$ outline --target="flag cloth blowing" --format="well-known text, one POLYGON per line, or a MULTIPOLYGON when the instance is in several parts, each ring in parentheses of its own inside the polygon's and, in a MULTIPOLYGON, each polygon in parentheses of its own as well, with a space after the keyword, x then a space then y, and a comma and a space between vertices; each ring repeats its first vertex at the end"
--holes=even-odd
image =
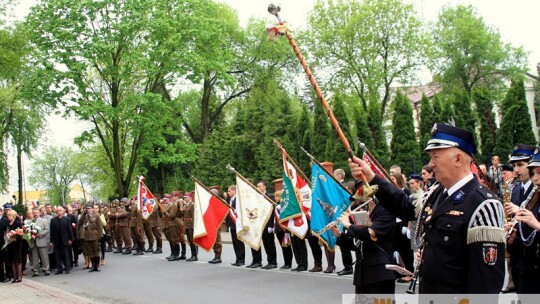
POLYGON ((237 202, 236 206, 237 216, 236 222, 237 234, 237 238, 256 251, 260 248, 262 241, 262 234, 266 224, 273 214, 273 206, 266 198, 266 197, 237 175, 236 177, 237 193, 237 202))
MULTIPOLYGON (((313 191, 312 195, 311 222, 310 227, 312 231, 319 235, 329 250, 333 251, 336 244, 336 238, 329 229, 320 235, 319 232, 330 223, 336 220, 350 205, 350 193, 338 182, 333 178, 318 164, 314 162, 312 165, 312 183, 313 191)), ((341 228, 341 224, 337 225, 341 228)))
POLYGON ((390 183, 394 183, 392 181, 388 180, 387 176, 384 173, 384 169, 377 166, 377 162, 373 159, 372 158, 368 153, 364 152, 363 156, 363 160, 367 163, 373 172, 380 177, 381 177, 390 183))
POLYGON ((148 189, 144 183, 144 176, 139 177, 138 193, 137 197, 138 201, 137 208, 141 211, 142 215, 145 220, 150 216, 156 206, 157 202, 152 193, 148 189))
POLYGON ((311 207, 311 190, 309 186, 297 173, 297 172, 293 165, 287 161, 287 154, 283 148, 283 162, 284 166, 283 185, 282 200, 280 203, 281 212, 279 214, 279 222, 285 226, 288 231, 300 238, 303 239, 309 230, 307 218, 311 207))
POLYGON ((229 208, 217 197, 206 188, 201 185, 197 182, 195 182, 194 211, 194 242, 205 250, 210 251, 214 245, 218 234, 220 225, 228 214, 229 208))

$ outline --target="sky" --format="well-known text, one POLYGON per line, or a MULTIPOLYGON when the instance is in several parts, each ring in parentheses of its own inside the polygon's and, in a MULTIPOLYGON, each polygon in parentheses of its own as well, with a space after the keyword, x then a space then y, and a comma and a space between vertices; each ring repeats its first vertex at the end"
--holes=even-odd
MULTIPOLYGON (((514 46, 522 46, 529 54, 530 72, 536 76, 536 65, 540 60, 540 41, 534 33, 538 27, 537 22, 540 9, 540 0, 455 0, 451 1, 439 0, 404 0, 408 3, 414 4, 419 16, 428 21, 435 21, 442 7, 449 4, 455 5, 460 4, 471 5, 477 8, 478 14, 484 18, 485 23, 499 30, 504 41, 510 43, 514 46)), ((46 134, 47 139, 42 145, 69 146, 73 145, 73 139, 86 129, 87 125, 72 118, 64 118, 59 115, 51 115, 48 119, 48 126, 46 134)), ((301 28, 305 27, 309 13, 317 0, 290 0, 281 2, 281 18, 289 23, 289 29, 301 28)), ((236 10, 242 27, 246 25, 250 17, 268 18, 269 23, 276 19, 267 13, 267 8, 270 0, 221 0, 236 10)), ((16 19, 22 20, 28 13, 31 6, 35 4, 37 0, 20 0, 14 12, 16 19)), ((15 172, 16 166, 14 162, 10 160, 11 172, 15 172)), ((11 178, 13 185, 16 179, 11 178)), ((301 48, 301 42, 297 42, 301 48)))

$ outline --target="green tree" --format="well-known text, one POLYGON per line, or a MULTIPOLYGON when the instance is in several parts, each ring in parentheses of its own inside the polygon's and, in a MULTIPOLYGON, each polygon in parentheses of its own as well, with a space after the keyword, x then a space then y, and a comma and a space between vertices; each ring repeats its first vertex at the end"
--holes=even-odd
MULTIPOLYGON (((303 104, 298 124, 298 132, 300 147, 309 150, 311 146, 313 134, 313 122, 312 114, 306 104, 303 104)), ((304 173, 310 172, 310 159, 304 152, 297 148, 297 153, 293 155, 294 159, 300 167, 304 173)), ((306 175, 309 176, 309 174, 306 175)))
POLYGON ((434 122, 441 123, 443 122, 442 114, 443 112, 443 102, 439 94, 438 94, 434 96, 432 100, 433 112, 433 118, 434 122))
MULTIPOLYGON (((494 150, 497 133, 497 127, 493 110, 494 106, 488 88, 476 88, 473 92, 473 102, 475 103, 476 107, 479 125, 480 143, 480 148, 479 150, 484 157, 483 162, 488 162, 490 157, 494 150)), ((505 158, 504 155, 507 155, 509 151, 506 151, 505 154, 501 154, 498 156, 505 158)))
POLYGON ((372 153, 377 159, 382 166, 386 167, 389 165, 390 161, 388 149, 387 138, 383 128, 382 121, 382 117, 381 110, 380 106, 378 102, 370 102, 368 109, 368 125, 375 145, 375 149, 371 151, 372 153))
POLYGON ((524 144, 535 145, 536 141, 532 129, 531 117, 529 113, 527 103, 525 99, 523 78, 513 80, 505 98, 505 101, 508 105, 513 104, 503 114, 502 122, 498 131, 497 130, 496 151, 495 149, 496 154, 504 158, 504 156, 511 152, 513 145, 519 143, 524 144))
POLYGON ((477 142, 476 129, 476 117, 473 112, 471 106, 471 96, 463 91, 459 91, 452 94, 453 100, 453 104, 455 124, 456 126, 470 131, 473 133, 474 141, 475 146, 478 146, 477 142))
POLYGON ((335 136, 331 133, 333 132, 330 125, 329 119, 323 106, 319 101, 314 101, 313 128, 313 135, 310 149, 307 151, 320 162, 327 161, 332 161, 327 159, 326 158, 326 149, 327 141, 336 142, 331 140, 335 136))
POLYGON ((68 147, 56 147, 52 146, 44 149, 44 153, 34 159, 32 166, 33 170, 29 180, 33 185, 47 189, 47 195, 51 203, 55 205, 64 204, 69 200, 69 185, 76 180, 80 173, 81 168, 75 161, 77 152, 68 147))
POLYGON ((390 96, 390 87, 398 78, 402 83, 412 79, 422 62, 425 39, 421 23, 411 4, 406 4, 400 0, 335 0, 319 0, 316 4, 308 19, 309 24, 306 36, 309 37, 310 48, 317 59, 317 65, 330 72, 331 85, 345 92, 356 94, 362 103, 363 109, 367 111, 370 102, 378 102, 381 106, 381 111, 384 115, 390 96))
MULTIPOLYGON (((326 142, 326 159, 334 163, 334 168, 341 168, 348 172, 348 155, 336 132, 332 128, 332 137, 326 142)), ((350 124, 346 113, 344 101, 345 96, 338 93, 336 93, 333 98, 332 103, 332 111, 336 119, 339 123, 340 128, 352 147, 354 146, 354 142, 352 140, 350 124)))
POLYGON ((419 172, 422 165, 420 158, 420 152, 414 128, 414 124, 412 108, 409 100, 402 93, 398 91, 394 99, 392 106, 393 113, 392 120, 392 140, 391 144, 392 162, 400 165, 404 174, 419 172))
POLYGON ((352 106, 354 112, 354 116, 356 132, 356 136, 360 142, 364 143, 367 149, 371 151, 375 150, 375 144, 370 130, 368 126, 367 117, 366 113, 360 105, 352 106))
MULTIPOLYGON (((419 146, 422 151, 427 145, 427 143, 431 137, 431 131, 433 127, 434 123, 436 123, 434 109, 429 98, 425 95, 423 95, 421 100, 420 107, 420 142, 419 146)), ((424 154, 423 160, 425 164, 428 160, 427 156, 424 154)))
POLYGON ((455 118, 454 109, 451 101, 447 98, 442 98, 441 101, 442 107, 442 111, 440 115, 440 122, 445 123, 450 123, 455 122, 455 118))
POLYGON ((113 170, 118 196, 128 195, 143 144, 162 141, 163 121, 159 120, 169 108, 166 103, 168 92, 166 88, 180 78, 191 74, 198 58, 192 47, 200 42, 199 38, 215 30, 209 28, 208 12, 211 2, 203 0, 180 1, 98 1, 85 0, 75 2, 64 0, 41 1, 27 17, 32 41, 36 48, 34 65, 41 69, 34 79, 34 96, 40 96, 52 105, 63 104, 69 113, 74 113, 78 118, 93 123, 93 129, 83 134, 80 142, 95 141, 100 143, 113 170))
POLYGON ((503 42, 499 32, 486 24, 483 19, 472 6, 458 5, 454 7, 448 5, 441 12, 433 30, 433 45, 429 48, 433 74, 440 76, 436 79, 444 88, 464 90, 470 97, 474 88, 480 85, 487 85, 500 88, 503 84, 504 76, 511 76, 525 71, 527 59, 524 51, 520 48, 514 48, 510 44, 503 42))

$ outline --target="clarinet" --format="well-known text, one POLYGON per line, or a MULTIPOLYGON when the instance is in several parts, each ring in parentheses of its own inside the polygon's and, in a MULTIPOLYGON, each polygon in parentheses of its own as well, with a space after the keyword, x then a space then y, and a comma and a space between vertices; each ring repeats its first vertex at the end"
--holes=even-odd
POLYGON ((412 279, 408 288, 405 293, 411 294, 415 294, 416 292, 416 286, 418 281, 420 264, 422 260, 424 249, 425 234, 423 234, 421 238, 420 251, 421 249, 419 257, 415 262, 414 272, 412 278, 412 279))
MULTIPOLYGON (((536 184, 531 191, 526 199, 521 203, 520 208, 521 209, 522 209, 526 208, 533 196, 536 192, 538 187, 536 184)), ((512 234, 515 229, 515 228, 518 223, 519 222, 515 219, 512 219, 512 225, 506 235, 506 240, 508 240, 512 234)))

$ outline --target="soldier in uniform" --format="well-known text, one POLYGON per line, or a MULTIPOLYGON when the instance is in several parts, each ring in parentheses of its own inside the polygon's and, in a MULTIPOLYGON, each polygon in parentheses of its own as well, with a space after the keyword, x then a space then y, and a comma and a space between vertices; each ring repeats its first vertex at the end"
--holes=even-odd
POLYGON ((114 253, 121 253, 126 255, 132 253, 132 241, 131 234, 129 228, 129 213, 125 209, 125 205, 129 200, 126 198, 122 198, 119 205, 114 212, 111 209, 110 219, 115 222, 115 226, 117 249, 114 253), (125 251, 122 252, 122 244, 124 245, 125 251))
POLYGON ((171 248, 171 255, 166 259, 169 261, 175 261, 180 260, 180 234, 180 228, 179 221, 181 221, 178 217, 178 206, 176 202, 174 202, 166 198, 171 195, 165 195, 166 199, 166 203, 163 209, 163 227, 165 235, 170 244, 171 248))
MULTIPOLYGON (((475 151, 473 135, 470 131, 443 124, 435 124, 432 130, 432 137, 425 149, 431 158, 430 163, 438 182, 430 188, 423 200, 418 221, 419 228, 415 236, 420 237, 423 245, 418 254, 420 283, 419 293, 430 294, 464 294, 468 293, 489 294, 499 294, 503 284, 505 271, 504 258, 505 241, 504 222, 504 211, 500 200, 488 189, 480 184, 471 171, 472 156, 475 151)), ((415 220, 415 206, 405 193, 374 173, 364 161, 356 158, 349 160, 352 175, 358 180, 364 175, 368 182, 373 185, 378 185, 377 198, 385 208, 398 217, 407 220, 415 220)), ((376 232, 370 236, 376 238, 376 232)))
POLYGON ((154 239, 155 239, 157 246, 156 250, 151 253, 156 254, 162 254, 162 247, 161 224, 161 218, 159 209, 162 206, 160 205, 155 207, 153 211, 145 222, 146 223, 145 230, 145 234, 148 226, 148 230, 149 228, 153 236, 152 238, 148 237, 149 243, 149 249, 152 250, 153 246, 154 239))
POLYGON ((145 241, 144 236, 143 219, 141 210, 137 208, 137 200, 132 199, 129 205, 130 223, 130 227, 132 238, 136 241, 137 245, 136 252, 132 255, 143 255, 144 253, 145 241))
MULTIPOLYGON (((512 151, 509 162, 513 166, 515 178, 518 180, 511 190, 511 203, 505 204, 505 214, 510 218, 514 216, 518 211, 521 204, 529 195, 533 187, 528 168, 529 162, 535 150, 535 146, 521 144, 517 144, 512 151)), ((516 236, 517 230, 514 229, 513 232, 509 232, 509 236, 507 247, 508 254, 510 255, 508 266, 515 289, 519 293, 523 292, 521 283, 524 278, 526 271, 524 252, 524 246, 520 238, 516 236)))
POLYGON ((99 248, 98 240, 103 236, 103 225, 100 217, 98 213, 94 212, 93 206, 90 204, 86 204, 86 211, 80 218, 77 226, 78 228, 79 237, 83 240, 82 244, 83 248, 83 252, 87 253, 90 259, 92 264, 92 269, 88 272, 99 272, 100 255, 99 248))
MULTIPOLYGON (((209 263, 213 264, 217 264, 222 263, 221 257, 222 249, 223 248, 222 243, 221 234, 219 230, 218 231, 216 236, 216 240, 214 244, 213 249, 215 255, 214 259, 210 260, 209 263)), ((215 194, 217 196, 221 197, 220 192, 220 186, 213 186, 209 188, 211 188, 211 192, 215 194)))
POLYGON ((194 210, 193 197, 193 193, 186 192, 184 196, 184 200, 181 206, 181 211, 183 222, 184 231, 188 241, 190 248, 191 253, 191 257, 186 261, 198 261, 198 248, 195 244, 193 238, 193 230, 194 226, 193 221, 194 210))

